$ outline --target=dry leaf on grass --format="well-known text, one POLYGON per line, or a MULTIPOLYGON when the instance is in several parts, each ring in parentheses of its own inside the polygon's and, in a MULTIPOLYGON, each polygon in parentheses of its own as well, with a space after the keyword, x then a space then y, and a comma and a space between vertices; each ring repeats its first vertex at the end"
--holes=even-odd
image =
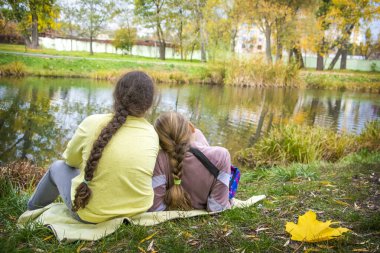
POLYGON ((324 222, 318 221, 316 218, 316 214, 312 211, 308 211, 303 215, 298 218, 298 224, 291 222, 286 222, 286 231, 292 235, 291 239, 296 241, 309 242, 318 242, 333 239, 337 237, 342 235, 342 233, 349 231, 349 229, 340 227, 338 228, 331 228, 330 225, 337 222, 331 222, 331 220, 324 222))

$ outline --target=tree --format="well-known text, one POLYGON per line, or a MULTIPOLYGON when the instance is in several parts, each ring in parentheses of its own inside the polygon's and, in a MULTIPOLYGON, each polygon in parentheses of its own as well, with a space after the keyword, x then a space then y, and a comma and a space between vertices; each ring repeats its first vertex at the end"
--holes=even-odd
POLYGON ((38 32, 42 30, 52 28, 55 22, 55 18, 57 18, 59 14, 59 10, 54 0, 6 0, 5 3, 11 11, 13 20, 18 23, 19 27, 24 38, 27 46, 32 48, 36 48, 39 46, 38 39, 38 32))
POLYGON ((199 28, 199 40, 201 52, 201 60, 202 62, 206 62, 207 58, 206 53, 206 34, 205 23, 204 12, 204 8, 207 2, 207 0, 196 0, 195 9, 195 16, 196 22, 199 28))
POLYGON ((315 8, 315 0, 310 0, 306 1, 302 0, 280 0, 272 7, 277 8, 273 10, 276 14, 274 25, 274 31, 276 47, 276 61, 282 60, 282 54, 284 46, 285 46, 293 53, 289 53, 289 55, 293 54, 295 55, 299 65, 301 68, 303 65, 301 53, 302 44, 304 44, 302 40, 305 35, 309 35, 308 30, 304 27, 309 25, 310 21, 310 9, 315 8))
POLYGON ((70 2, 66 1, 66 2, 62 3, 60 9, 61 7, 61 11, 62 15, 60 21, 60 26, 61 24, 60 30, 64 35, 69 37, 70 39, 70 48, 71 52, 73 50, 73 46, 72 44, 74 35, 78 34, 80 30, 80 26, 76 23, 77 17, 76 12, 76 8, 70 2))
POLYGON ((167 27, 170 22, 170 8, 168 8, 169 1, 161 0, 135 0, 135 13, 141 23, 145 24, 147 28, 155 28, 156 32, 157 39, 159 43, 159 52, 161 60, 165 60, 166 46, 166 41, 165 24, 167 27))
POLYGON ((331 23, 326 19, 327 15, 329 12, 332 4, 332 0, 322 0, 322 1, 315 15, 317 19, 320 36, 320 40, 317 41, 317 63, 316 70, 324 70, 324 57, 328 52, 329 44, 326 39, 325 33, 329 28, 331 23))
POLYGON ((360 43, 359 48, 359 53, 363 56, 364 56, 366 60, 367 60, 375 53, 380 51, 380 34, 379 34, 376 42, 373 38, 371 28, 367 28, 365 34, 365 41, 364 43, 360 43))
POLYGON ((193 14, 194 6, 189 1, 183 0, 173 0, 168 2, 168 6, 171 10, 170 14, 170 18, 171 22, 168 24, 170 28, 169 29, 174 32, 168 36, 172 35, 172 39, 176 44, 182 60, 186 58, 185 51, 185 41, 187 38, 187 36, 193 36, 196 34, 185 34, 184 30, 193 18, 193 14))
POLYGON ((93 41, 100 32, 105 26, 105 22, 111 19, 120 11, 116 8, 115 3, 111 0, 82 0, 77 2, 76 6, 76 13, 79 24, 82 30, 84 35, 90 39, 90 54, 93 55, 93 41))
POLYGON ((112 43, 116 49, 120 49, 124 52, 129 52, 129 54, 132 50, 132 47, 134 44, 136 40, 136 30, 137 29, 128 27, 129 28, 122 28, 118 29, 115 33, 115 37, 113 43, 112 43))
POLYGON ((216 59, 216 53, 221 51, 222 55, 220 56, 228 56, 228 52, 235 53, 236 41, 237 33, 242 20, 242 15, 239 14, 240 10, 239 1, 208 0, 204 8, 204 12, 209 14, 205 17, 206 23, 206 29, 208 37, 208 48, 209 54, 212 58, 216 59))
POLYGON ((207 49, 208 55, 209 60, 214 60, 219 59, 220 61, 222 57, 226 57, 231 50, 231 37, 232 30, 230 17, 228 16, 230 8, 226 3, 226 1, 216 0, 209 0, 204 7, 203 11, 208 14, 205 18, 206 29, 207 37, 207 49))
POLYGON ((360 22, 364 22, 369 21, 376 17, 380 15, 380 10, 379 6, 380 2, 379 0, 332 0, 331 8, 327 18, 331 21, 330 22, 335 24, 337 32, 340 34, 336 41, 336 45, 338 49, 336 54, 328 68, 333 69, 336 63, 341 56, 341 62, 340 69, 346 69, 346 64, 348 48, 348 44, 352 33, 355 27, 360 25, 360 22))
POLYGON ((240 5, 241 13, 244 13, 246 22, 254 24, 258 27, 260 31, 264 33, 266 42, 266 58, 268 63, 272 63, 272 45, 271 45, 273 30, 276 20, 279 20, 279 17, 284 17, 287 13, 291 11, 287 6, 278 1, 272 0, 248 0, 240 5))

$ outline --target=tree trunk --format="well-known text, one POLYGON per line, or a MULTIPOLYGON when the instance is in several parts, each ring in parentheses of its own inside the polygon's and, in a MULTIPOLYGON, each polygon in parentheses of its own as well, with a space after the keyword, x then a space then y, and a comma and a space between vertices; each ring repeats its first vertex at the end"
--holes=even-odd
POLYGON ((159 19, 158 21, 157 19, 156 24, 156 32, 159 43, 159 52, 160 58, 161 60, 165 60, 166 43, 165 42, 164 35, 161 26, 159 19))
POLYGON ((298 64, 300 69, 305 67, 304 63, 303 58, 301 53, 299 49, 296 47, 294 47, 293 50, 296 60, 297 64, 298 64))
POLYGON ((202 40, 201 45, 201 60, 202 62, 206 62, 206 51, 205 44, 202 40))
POLYGON ((347 47, 345 44, 344 49, 342 49, 342 55, 340 65, 340 69, 346 69, 347 57, 348 52, 347 47))
POLYGON ((277 39, 277 43, 276 58, 276 62, 281 60, 283 55, 282 54, 283 46, 281 42, 280 43, 279 39, 277 39))
POLYGON ((324 71, 324 64, 323 57, 319 51, 317 54, 317 63, 316 70, 322 71, 323 69, 324 71))
POLYGON ((93 36, 94 35, 90 34, 90 54, 93 55, 94 54, 93 51, 93 36))
POLYGON ((234 53, 235 53, 236 42, 237 30, 238 29, 234 28, 232 29, 231 38, 231 52, 234 53))
POLYGON ((160 40, 159 46, 159 50, 160 58, 161 60, 165 60, 166 46, 165 40, 161 41, 160 40))
POLYGON ((27 35, 22 36, 24 37, 25 45, 26 46, 25 50, 25 52, 27 47, 31 47, 32 42, 31 41, 29 36, 27 35))
POLYGON ((268 22, 266 20, 265 25, 265 29, 266 47, 266 55, 267 63, 272 63, 273 59, 272 61, 271 43, 271 28, 268 22))
POLYGON ((329 66, 328 69, 331 70, 333 69, 336 63, 339 59, 342 53, 342 50, 343 49, 339 48, 335 56, 329 66))
POLYGON ((38 17, 36 12, 34 10, 32 13, 32 40, 31 47, 35 49, 39 47, 38 36, 38 17))
POLYGON ((190 59, 191 62, 193 58, 194 48, 195 50, 195 44, 193 44, 192 47, 190 59))
POLYGON ((341 42, 342 47, 338 49, 338 50, 333 60, 330 64, 328 69, 331 70, 333 69, 340 56, 342 54, 341 67, 342 70, 342 63, 345 69, 347 56, 347 44, 351 35, 354 25, 352 24, 346 26, 346 31, 345 29, 346 34, 343 36, 342 43, 341 42), (344 52, 345 50, 346 52, 344 52), (344 56, 344 60, 343 58, 344 56), (343 64, 342 62, 343 60, 343 64))
POLYGON ((179 32, 180 46, 180 50, 181 60, 185 59, 184 58, 183 45, 183 28, 182 13, 182 8, 180 11, 181 18, 179 32))
POLYGON ((206 47, 204 27, 203 15, 201 16, 200 29, 200 33, 201 55, 201 60, 202 62, 206 62, 207 60, 206 51, 206 47))
POLYGON ((292 61, 293 54, 293 50, 291 47, 289 50, 288 63, 290 64, 292 61))
POLYGON ((275 26, 276 32, 276 62, 280 61, 282 59, 283 47, 281 39, 282 39, 282 34, 283 26, 282 26, 285 20, 283 19, 285 18, 276 18, 275 26))

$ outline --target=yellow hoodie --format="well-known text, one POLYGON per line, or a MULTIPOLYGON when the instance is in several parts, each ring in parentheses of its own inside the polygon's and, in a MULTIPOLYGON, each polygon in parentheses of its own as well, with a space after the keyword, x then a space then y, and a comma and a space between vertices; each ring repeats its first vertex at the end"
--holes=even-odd
MULTIPOLYGON (((103 151, 102 156, 94 173, 94 177, 88 184, 92 191, 92 195, 89 202, 85 208, 79 209, 77 213, 82 220, 94 223, 102 222, 117 217, 129 217, 146 211, 152 206, 154 194, 152 187, 152 176, 159 148, 159 143, 158 136, 152 125, 143 118, 128 116, 126 122, 114 135, 103 151)), ((80 174, 72 180, 71 194, 72 202, 74 199, 76 187, 84 180, 84 169, 93 145, 101 131, 112 118, 113 114, 99 114, 87 117, 79 126, 74 135, 68 144, 63 156, 69 166, 75 167, 80 169, 80 174)))

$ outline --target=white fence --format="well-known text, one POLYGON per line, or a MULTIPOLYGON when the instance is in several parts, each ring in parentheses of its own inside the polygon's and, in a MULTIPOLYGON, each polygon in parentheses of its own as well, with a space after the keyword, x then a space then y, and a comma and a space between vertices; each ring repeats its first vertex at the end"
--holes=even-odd
MULTIPOLYGON (((90 51, 90 42, 81 40, 58 38, 40 37, 39 40, 40 44, 43 48, 54 49, 60 51, 90 51)), ((132 55, 148 57, 157 58, 159 57, 159 49, 158 45, 154 46, 134 45, 131 53, 132 55)), ((116 50, 116 48, 110 43, 94 41, 93 44, 93 51, 96 53, 107 53, 122 54, 122 50, 116 50)), ((181 55, 172 48, 167 46, 166 51, 166 58, 179 59, 181 58, 181 55)), ((199 50, 194 50, 192 59, 201 60, 201 55, 199 50)), ((190 54, 188 54, 186 59, 190 59, 190 54)))

